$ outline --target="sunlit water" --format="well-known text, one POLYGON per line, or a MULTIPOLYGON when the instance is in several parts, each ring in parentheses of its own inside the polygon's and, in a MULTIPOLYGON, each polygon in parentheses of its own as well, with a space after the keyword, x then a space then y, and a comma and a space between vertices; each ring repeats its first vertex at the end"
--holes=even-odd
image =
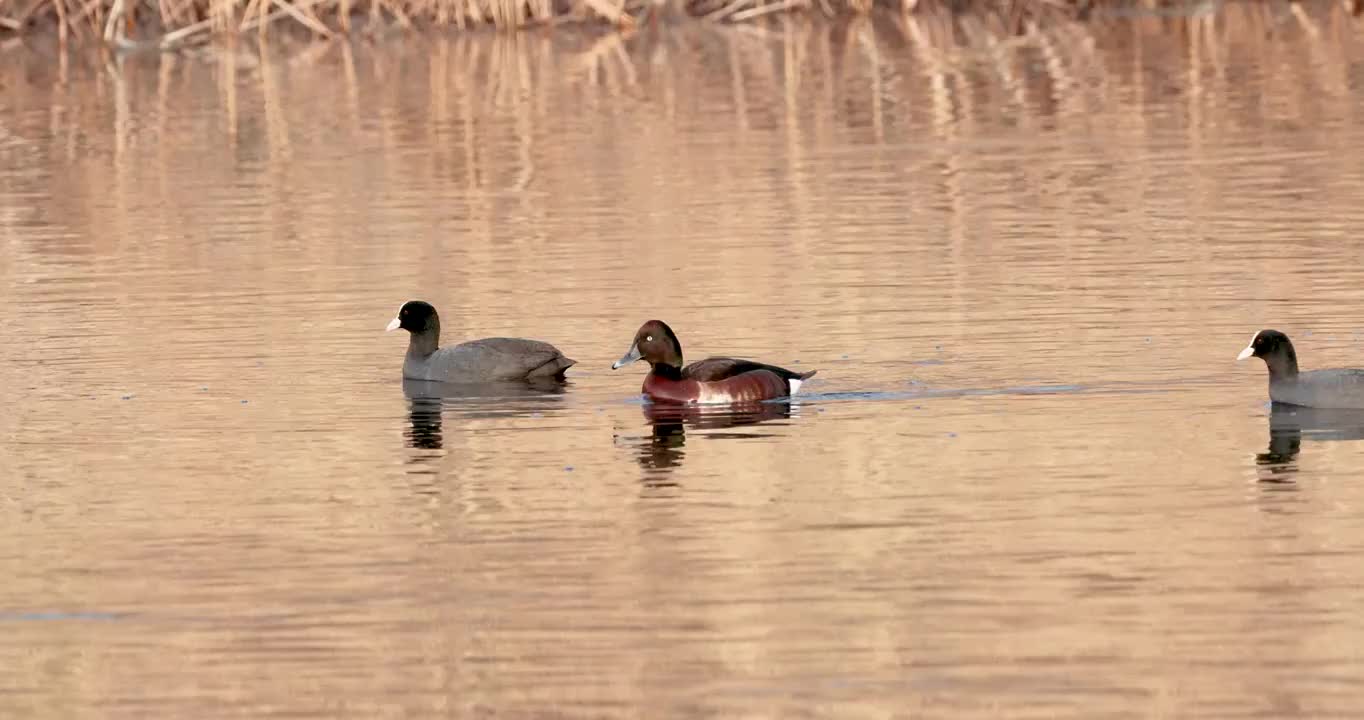
POLYGON ((110 59, 9 45, 0 63, 0 717, 1348 717, 1364 706, 1364 416, 1270 411, 1263 363, 1233 361, 1254 330, 1273 326, 1292 335, 1305 367, 1364 366, 1364 51, 1355 19, 1232 6, 1219 20, 1104 20, 1013 39, 975 22, 953 36, 940 21, 681 29, 623 39, 564 33, 420 38, 110 59), (737 412, 666 412, 640 401, 641 366, 609 370, 646 318, 670 322, 690 359, 727 353, 817 372, 797 401, 737 412), (405 335, 381 332, 401 302, 418 296, 440 308, 446 342, 501 334, 549 340, 578 361, 564 387, 456 389, 401 382, 405 335))

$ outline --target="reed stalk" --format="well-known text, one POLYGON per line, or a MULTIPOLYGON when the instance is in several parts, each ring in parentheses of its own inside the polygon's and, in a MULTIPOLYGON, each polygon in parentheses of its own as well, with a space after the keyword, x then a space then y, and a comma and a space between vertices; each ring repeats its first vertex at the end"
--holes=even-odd
MULTIPOLYGON (((1222 14, 1227 0, 671 0, 516 0, 158 0, 0 0, 0 36, 53 31, 62 44, 100 42, 118 48, 174 48, 214 37, 289 28, 322 38, 359 32, 377 33, 392 28, 493 26, 504 30, 577 20, 597 21, 631 31, 642 17, 654 18, 662 9, 677 8, 691 16, 722 23, 751 23, 773 15, 805 12, 826 15, 863 15, 882 10, 908 17, 931 15, 974 18, 981 24, 1017 37, 1026 34, 1028 27, 1119 18, 1195 18, 1222 14)), ((1314 3, 1265 2, 1266 11, 1291 18, 1307 33, 1317 32, 1305 5, 1335 5, 1356 19, 1364 12, 1364 0, 1318 0, 1314 3)))

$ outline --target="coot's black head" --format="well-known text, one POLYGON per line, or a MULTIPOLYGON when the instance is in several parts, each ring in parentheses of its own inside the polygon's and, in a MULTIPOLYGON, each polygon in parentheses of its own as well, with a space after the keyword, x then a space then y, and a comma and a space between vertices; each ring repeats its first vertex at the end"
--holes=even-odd
POLYGON ((1270 329, 1258 331, 1247 347, 1238 355, 1237 360, 1243 360, 1253 356, 1264 360, 1272 377, 1290 377, 1296 375, 1298 371, 1296 353, 1289 339, 1284 333, 1270 329))
POLYGON ((1288 337, 1280 331, 1269 329, 1258 331, 1250 343, 1238 356, 1237 360, 1243 360, 1252 356, 1256 357, 1265 358, 1286 353, 1290 355, 1294 354, 1293 347, 1288 337))
POLYGON ((413 300, 405 303, 400 309, 397 316, 387 326, 388 332, 400 328, 415 334, 423 333, 439 327, 439 321, 437 312, 431 304, 418 300, 413 300))

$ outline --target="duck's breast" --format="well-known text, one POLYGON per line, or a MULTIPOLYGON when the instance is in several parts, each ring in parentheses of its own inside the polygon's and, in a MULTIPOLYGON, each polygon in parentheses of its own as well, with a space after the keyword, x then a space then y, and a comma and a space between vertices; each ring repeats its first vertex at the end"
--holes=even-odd
POLYGON ((655 402, 680 403, 692 403, 699 402, 702 394, 701 383, 691 379, 672 379, 658 376, 650 372, 645 378, 642 388, 642 393, 655 402))

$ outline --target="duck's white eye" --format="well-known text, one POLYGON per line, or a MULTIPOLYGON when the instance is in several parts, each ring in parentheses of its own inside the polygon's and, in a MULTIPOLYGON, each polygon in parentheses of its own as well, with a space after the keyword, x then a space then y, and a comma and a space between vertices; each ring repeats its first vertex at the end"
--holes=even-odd
POLYGON ((646 336, 646 342, 651 342, 653 341, 653 337, 650 335, 651 336, 646 336))

